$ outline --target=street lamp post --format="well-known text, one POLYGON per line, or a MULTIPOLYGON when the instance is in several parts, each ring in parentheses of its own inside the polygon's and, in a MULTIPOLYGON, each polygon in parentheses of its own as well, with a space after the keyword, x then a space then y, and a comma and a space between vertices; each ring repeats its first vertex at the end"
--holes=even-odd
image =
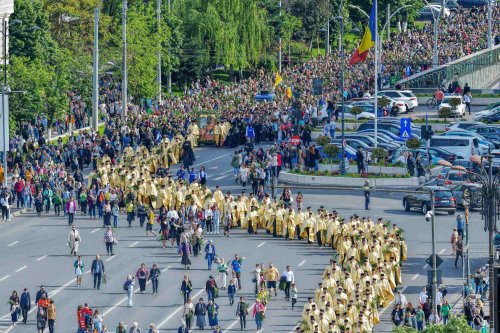
POLYGON ((94 10, 94 42, 93 65, 93 75, 92 104, 92 109, 91 126, 97 133, 98 129, 98 118, 99 87, 98 80, 99 56, 99 35, 98 37, 99 29, 99 23, 100 7, 99 3, 94 10))
POLYGON ((487 15, 488 25, 487 44, 488 49, 491 49, 493 45, 492 36, 492 12, 492 1, 494 0, 487 0, 488 2, 487 15))
MULTIPOLYGON (((344 21, 343 16, 339 16, 341 32, 340 54, 341 58, 341 101, 341 156, 340 173, 344 176, 346 167, 344 155, 345 157, 345 117, 344 119, 345 108, 344 95, 343 95, 345 80, 344 74, 345 70, 345 66, 344 43, 344 21)), ((340 10, 342 14, 342 5, 340 10)), ((343 5, 343 2, 340 4, 343 5)))
POLYGON ((435 231, 435 219, 434 215, 435 203, 435 194, 433 190, 430 191, 431 206, 430 219, 431 217, 432 249, 432 279, 433 297, 432 301, 434 312, 437 316, 438 311, 437 310, 437 304, 436 299, 438 291, 437 286, 437 275, 436 254, 435 231))
MULTIPOLYGON (((158 49, 158 54, 157 75, 158 93, 157 102, 157 106, 158 108, 161 104, 161 83, 162 85, 161 76, 161 42, 159 42, 158 49)), ((157 16, 158 32, 160 32, 161 26, 161 8, 162 0, 157 0, 157 16)))
MULTIPOLYGON (((279 43, 279 52, 278 56, 279 60, 278 67, 278 72, 281 73, 282 69, 282 43, 281 32, 280 30, 279 43)), ((281 19, 282 11, 281 13, 282 5, 282 1, 280 0, 279 3, 279 16, 281 21, 281 19)))
POLYGON ((123 74, 122 72, 123 77, 122 90, 122 119, 125 119, 128 109, 128 84, 127 61, 127 32, 126 28, 127 20, 127 6, 128 8, 127 0, 123 0, 122 15, 122 28, 123 56, 122 54, 123 60, 122 68, 123 74))
MULTIPOLYGON (((482 184, 482 216, 485 221, 484 230, 488 232, 489 257, 488 261, 489 269, 489 320, 490 328, 494 328, 494 318, 495 314, 494 303, 495 292, 497 287, 494 275, 494 232, 496 228, 497 217, 496 212, 498 200, 500 199, 500 193, 499 189, 500 181, 499 174, 493 177, 493 156, 489 155, 485 157, 475 155, 471 157, 471 161, 479 166, 479 171, 475 172, 469 170, 461 166, 452 166, 451 169, 467 172, 471 181, 482 184), (488 169, 485 168, 485 162, 488 164, 488 169), (485 161, 484 158, 488 159, 485 161)), ((439 163, 442 165, 446 165, 446 163, 439 163)))

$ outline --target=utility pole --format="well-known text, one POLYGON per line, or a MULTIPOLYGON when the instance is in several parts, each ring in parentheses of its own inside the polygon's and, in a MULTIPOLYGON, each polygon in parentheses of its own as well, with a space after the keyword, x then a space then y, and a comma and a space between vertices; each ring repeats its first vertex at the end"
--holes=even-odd
POLYGON ((330 19, 329 17, 327 24, 327 28, 325 42, 325 54, 330 54, 330 19))
POLYGON ((469 250, 469 220, 470 218, 469 207, 467 204, 465 207, 465 214, 464 212, 465 218, 465 247, 464 251, 465 255, 465 259, 464 262, 465 266, 464 270, 465 280, 468 286, 469 282, 470 271, 469 250))
POLYGON ((493 155, 487 156, 488 162, 488 189, 487 202, 488 208, 487 221, 489 245, 489 258, 488 260, 489 268, 489 318, 490 328, 494 330, 495 324, 494 320, 495 316, 495 304, 494 300, 497 289, 494 273, 494 256, 495 252, 494 239, 495 234, 494 229, 496 229, 496 213, 497 185, 494 181, 492 172, 493 168, 493 155))
POLYGON ((387 4, 386 18, 387 32, 387 41, 390 41, 390 21, 391 19, 390 4, 387 4))
POLYGON ((123 56, 122 73, 123 77, 122 88, 122 119, 125 119, 128 111, 128 84, 127 61, 127 32, 126 28, 127 20, 127 6, 128 8, 127 0, 123 0, 122 13, 122 33, 123 53, 122 58, 123 56))
POLYGON ((491 14, 492 8, 492 1, 494 0, 488 0, 487 16, 488 24, 487 44, 488 49, 491 49, 493 45, 492 36, 492 16, 491 18, 492 12, 491 14))
POLYGON ((341 147, 341 160, 340 169, 341 175, 344 175, 346 166, 345 163, 345 119, 344 117, 345 113, 345 100, 343 95, 345 80, 344 74, 345 70, 345 58, 343 45, 344 43, 344 29, 343 6, 343 1, 341 1, 340 16, 341 32, 340 36, 341 36, 340 50, 341 62, 341 118, 341 140, 342 138, 341 147))
MULTIPOLYGON (((158 49, 158 62, 157 75, 158 93, 157 102, 157 106, 158 108, 161 104, 161 82, 162 84, 161 77, 161 42, 159 42, 158 49)), ((160 33, 161 29, 161 8, 162 0, 157 0, 157 15, 158 33, 160 33)), ((161 40, 160 37, 159 40, 161 40)))
POLYGON ((94 131, 98 132, 99 108, 99 46, 99 23, 100 7, 99 3, 94 10, 94 41, 93 64, 93 78, 92 101, 92 109, 91 126, 94 131))
POLYGON ((437 308, 437 304, 436 299, 438 291, 437 284, 437 275, 436 258, 436 254, 435 231, 435 219, 434 215, 435 203, 435 194, 433 190, 430 191, 431 201, 431 211, 432 245, 432 279, 433 297, 432 302, 435 315, 438 313, 437 308))
MULTIPOLYGON (((167 90, 170 97, 172 93, 172 83, 171 72, 170 70, 167 74, 167 90)), ((168 0, 168 10, 169 16, 171 13, 171 0, 168 0)), ((169 43, 169 53, 170 51, 170 41, 169 43)))
POLYGON ((7 187, 8 174, 7 163, 7 159, 9 143, 9 100, 8 102, 9 94, 9 89, 7 81, 7 37, 8 39, 7 30, 7 20, 8 19, 4 18, 2 23, 3 45, 3 70, 4 78, 2 88, 2 127, 3 155, 3 165, 4 187, 7 187))
POLYGON ((433 54, 432 67, 435 68, 439 66, 438 46, 438 27, 439 15, 436 17, 434 13, 435 12, 431 12, 433 13, 434 24, 434 31, 433 50, 433 54))
POLYGON ((375 57, 374 68, 375 66, 374 76, 375 80, 374 81, 375 86, 374 93, 374 111, 375 115, 374 120, 374 138, 375 142, 374 146, 377 147, 378 145, 378 92, 379 70, 379 51, 378 20, 378 8, 377 0, 372 0, 374 1, 375 11, 375 57))
MULTIPOLYGON (((280 28, 279 43, 279 56, 278 54, 279 61, 278 68, 278 72, 281 73, 282 69, 282 41, 281 34, 281 30, 280 28)), ((280 25, 281 23, 281 18, 282 12, 281 14, 282 5, 282 1, 280 0, 279 3, 279 9, 280 25)))

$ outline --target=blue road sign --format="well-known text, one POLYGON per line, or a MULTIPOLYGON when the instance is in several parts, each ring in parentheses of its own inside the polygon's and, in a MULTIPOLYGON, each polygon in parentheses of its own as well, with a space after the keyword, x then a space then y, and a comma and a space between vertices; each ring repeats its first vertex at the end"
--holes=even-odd
POLYGON ((407 139, 411 138, 411 118, 401 118, 400 121, 400 138, 403 139, 407 140, 407 139))

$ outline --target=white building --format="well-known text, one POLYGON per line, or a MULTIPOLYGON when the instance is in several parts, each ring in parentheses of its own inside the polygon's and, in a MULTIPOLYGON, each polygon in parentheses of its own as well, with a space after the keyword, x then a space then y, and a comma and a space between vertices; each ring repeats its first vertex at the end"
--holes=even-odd
MULTIPOLYGON (((0 34, 0 64, 3 64, 4 60, 4 52, 3 48, 4 42, 4 38, 6 38, 4 28, 6 25, 8 31, 8 23, 9 17, 14 11, 14 0, 0 0, 0 24, 1 24, 0 28, 2 32, 2 34, 0 34)), ((8 42, 8 32, 7 34, 7 44, 8 42)), ((8 47, 7 49, 7 56, 8 54, 8 47)))

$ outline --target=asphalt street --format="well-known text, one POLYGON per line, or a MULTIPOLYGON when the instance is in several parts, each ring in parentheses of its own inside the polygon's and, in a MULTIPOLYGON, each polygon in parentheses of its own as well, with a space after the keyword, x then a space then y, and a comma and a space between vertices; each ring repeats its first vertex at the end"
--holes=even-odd
MULTIPOLYGON (((113 257, 103 256, 108 282, 98 290, 93 289, 89 271, 93 256, 104 253, 102 221, 77 216, 75 223, 81 234, 80 252, 86 265, 83 287, 76 287, 73 267, 74 257, 70 256, 67 241, 69 230, 66 219, 49 215, 38 217, 26 214, 0 226, 0 298, 7 302, 13 289, 20 293, 25 286, 30 290, 33 300, 39 285, 44 284, 57 307, 57 332, 76 332, 76 307, 86 302, 93 308, 99 308, 109 329, 113 331, 120 320, 129 326, 136 320, 144 331, 150 323, 156 323, 162 332, 172 332, 180 325, 182 300, 180 286, 184 274, 188 273, 193 281, 194 290, 192 296, 195 302, 199 296, 205 298, 204 285, 209 275, 203 257, 193 258, 193 265, 188 272, 181 266, 177 252, 172 248, 162 249, 160 241, 145 238, 145 231, 136 224, 131 228, 126 227, 125 217, 121 216, 116 233, 119 241, 113 257), (134 308, 128 308, 122 286, 127 274, 134 274, 142 261, 149 267, 156 261, 162 271, 159 294, 152 296, 148 285, 148 294, 134 294, 134 308)), ((244 257, 242 296, 253 304, 253 291, 250 272, 256 263, 274 263, 281 272, 289 264, 295 273, 299 296, 298 307, 292 311, 290 303, 284 301, 283 293, 271 299, 262 332, 290 332, 299 320, 304 302, 311 296, 321 279, 321 273, 334 253, 330 250, 301 242, 273 238, 264 234, 250 235, 238 230, 229 237, 206 235, 210 239, 214 239, 217 254, 229 260, 237 253, 244 257)), ((431 226, 418 211, 406 213, 402 206, 402 193, 373 192, 371 209, 364 212, 362 192, 353 191, 304 189, 305 206, 311 206, 316 209, 322 205, 329 209, 335 209, 346 217, 356 213, 362 216, 380 217, 397 224, 406 231, 405 235, 408 246, 408 260, 403 267, 403 289, 409 301, 416 303, 419 291, 427 282, 427 269, 425 260, 431 253, 431 226)), ((443 281, 450 293, 447 298, 452 305, 460 299, 462 270, 454 269, 449 240, 456 217, 441 214, 436 216, 436 250, 445 261, 439 268, 443 273, 443 281)), ((233 149, 202 147, 195 150, 195 169, 203 165, 207 168, 209 186, 220 185, 223 191, 239 192, 242 188, 235 183, 230 165, 233 149)), ((472 267, 477 267, 486 263, 487 237, 478 213, 473 211, 471 218, 470 236, 472 267)), ((235 315, 235 306, 231 307, 225 294, 221 290, 221 297, 216 301, 220 305, 219 322, 224 332, 240 331, 235 315)), ((9 309, 7 305, 0 307, 0 332, 35 332, 35 312, 31 313, 28 325, 19 324, 15 327, 10 326, 9 309)), ((390 310, 381 310, 382 323, 375 328, 375 332, 389 332, 392 326, 389 320, 390 310)), ((250 319, 247 326, 248 331, 255 331, 255 323, 250 319)), ((293 189, 294 195, 300 189, 293 189)))

